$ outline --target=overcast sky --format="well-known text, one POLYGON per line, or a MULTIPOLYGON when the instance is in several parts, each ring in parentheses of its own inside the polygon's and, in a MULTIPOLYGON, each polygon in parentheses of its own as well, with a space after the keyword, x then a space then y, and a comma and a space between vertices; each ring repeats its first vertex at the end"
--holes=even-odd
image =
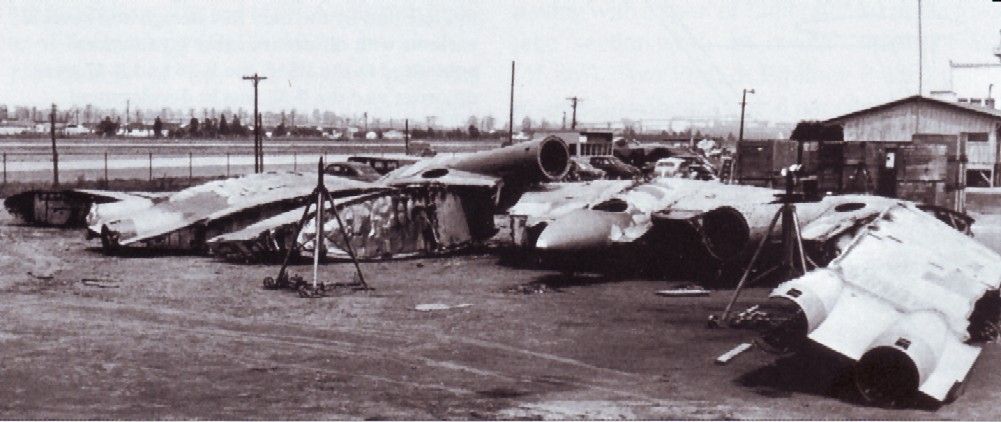
MULTIPOLYGON (((45 105, 54 102, 64 106, 91 104, 122 109, 127 99, 140 108, 247 107, 253 103, 250 83, 239 78, 256 71, 270 78, 261 83, 262 109, 275 110, 297 108, 301 113, 328 109, 338 113, 416 119, 435 114, 443 124, 459 124, 470 115, 491 115, 506 123, 511 59, 517 61, 515 115, 559 121, 571 95, 584 98, 579 109, 580 121, 594 122, 738 113, 741 88, 757 89, 748 99, 749 117, 783 121, 827 117, 917 93, 917 0, 829 1, 490 1, 298 2, 161 2, 33 1, 0 3, 0 104, 45 105)), ((997 62, 990 52, 1001 40, 1001 3, 984 0, 947 1, 923 0, 925 90, 948 87, 948 61, 997 62)))

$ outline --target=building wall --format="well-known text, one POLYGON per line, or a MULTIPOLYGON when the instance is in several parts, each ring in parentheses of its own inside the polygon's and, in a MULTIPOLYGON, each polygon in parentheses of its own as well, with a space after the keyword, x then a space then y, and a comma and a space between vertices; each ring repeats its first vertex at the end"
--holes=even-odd
POLYGON ((988 90, 995 100, 1001 96, 1001 63, 968 64, 950 63, 952 89, 955 93, 958 101, 978 103, 983 105, 988 96, 988 90), (993 89, 989 88, 993 83, 993 89))
POLYGON ((958 135, 965 146, 967 158, 966 170, 985 171, 994 185, 1001 185, 1001 164, 998 159, 999 153, 998 135, 1001 130, 1001 119, 959 109, 945 105, 926 102, 909 102, 842 119, 837 122, 843 125, 845 142, 910 142, 914 133, 929 134, 958 135))
MULTIPOLYGON (((965 111, 944 105, 924 102, 920 103, 911 102, 893 106, 856 116, 851 116, 840 121, 844 128, 845 141, 854 142, 862 141, 875 142, 909 142, 915 133, 932 134, 959 135, 961 140, 966 141, 971 133, 987 133, 987 142, 967 142, 968 169, 993 169, 997 161, 998 130, 1001 125, 1001 119, 965 111)), ((973 135, 975 139, 979 136, 973 135)))

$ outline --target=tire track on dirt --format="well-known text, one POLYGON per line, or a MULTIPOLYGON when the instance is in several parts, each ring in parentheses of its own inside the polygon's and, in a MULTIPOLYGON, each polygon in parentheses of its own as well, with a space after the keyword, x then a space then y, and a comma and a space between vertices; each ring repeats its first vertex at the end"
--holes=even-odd
MULTIPOLYGON (((290 326, 271 320, 261 320, 249 325, 244 319, 222 315, 213 315, 211 319, 198 319, 183 311, 171 309, 152 309, 136 305, 107 302, 103 303, 65 303, 64 306, 83 310, 126 311, 143 316, 143 323, 165 332, 180 331, 208 338, 223 337, 243 341, 258 341, 339 353, 369 359, 390 359, 403 364, 419 363, 425 366, 469 373, 482 377, 510 383, 525 383, 525 378, 511 376, 488 369, 470 366, 447 360, 439 360, 406 352, 400 347, 376 347, 355 342, 312 335, 263 333, 256 330, 289 331, 290 326), (164 317, 170 317, 176 324, 166 323, 164 317), (236 328, 227 328, 219 324, 233 324, 236 328)), ((463 336, 448 335, 432 332, 433 339, 446 344, 451 343, 462 344, 512 355, 524 356, 595 372, 598 376, 590 377, 589 381, 559 380, 559 384, 648 402, 652 405, 667 405, 671 402, 637 391, 614 387, 618 385, 638 385, 655 382, 653 378, 588 364, 577 360, 556 355, 463 336), (607 377, 614 374, 618 380, 607 377)), ((381 327, 365 327, 351 328, 303 324, 295 328, 331 332, 364 338, 370 337, 392 342, 405 344, 412 340, 413 331, 381 327)), ((437 384, 428 384, 397 380, 372 374, 352 373, 323 369, 340 375, 356 375, 369 379, 416 387, 431 388, 448 391, 454 394, 469 395, 477 392, 460 387, 447 387, 437 384)), ((280 363, 299 368, 308 367, 297 364, 280 363)), ((319 366, 307 366, 312 370, 321 370, 319 366)), ((109 319, 107 324, 114 325, 114 319, 109 319)), ((279 362, 267 361, 274 367, 279 362)), ((544 381, 533 381, 544 385, 544 381)))

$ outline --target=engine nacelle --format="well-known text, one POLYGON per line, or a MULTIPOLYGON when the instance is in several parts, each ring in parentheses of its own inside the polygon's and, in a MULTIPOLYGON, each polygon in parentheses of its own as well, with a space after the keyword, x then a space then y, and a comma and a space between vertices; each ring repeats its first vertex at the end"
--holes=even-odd
POLYGON ((944 320, 937 315, 930 312, 919 312, 907 316, 896 323, 879 336, 856 364, 854 372, 855 385, 863 398, 870 402, 883 405, 893 405, 914 395, 937 367, 945 346, 948 329, 944 320))
POLYGON ((807 334, 817 328, 827 317, 841 294, 844 283, 836 271, 825 269, 818 269, 793 280, 780 284, 771 294, 768 302, 763 305, 763 311, 769 314, 770 325, 761 332, 758 342, 764 349, 777 353, 784 353, 796 350, 806 339, 807 334))

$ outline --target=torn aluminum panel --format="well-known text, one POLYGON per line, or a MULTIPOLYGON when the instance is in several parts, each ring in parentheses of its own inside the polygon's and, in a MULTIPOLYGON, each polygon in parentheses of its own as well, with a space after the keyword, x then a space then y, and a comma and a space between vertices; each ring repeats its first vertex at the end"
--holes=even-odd
MULTIPOLYGON (((205 240, 221 234, 238 230, 259 221, 302 206, 309 200, 308 196, 316 184, 316 175, 308 173, 282 173, 268 172, 206 183, 177 192, 155 206, 116 220, 102 220, 91 226, 90 230, 99 233, 105 250, 110 252, 125 248, 139 248, 199 252, 205 249, 205 240)), ((357 194, 372 188, 370 184, 333 176, 324 176, 326 184, 336 189, 339 195, 357 194)))
POLYGON ((770 350, 794 351, 806 338, 853 360, 855 385, 867 400, 887 404, 897 403, 919 392, 941 402, 953 397, 960 383, 964 381, 980 352, 980 345, 968 343, 987 325, 997 326, 999 311, 998 289, 1001 284, 1001 256, 910 203, 901 202, 886 209, 864 227, 828 266, 779 285, 771 294, 769 308, 778 315, 773 326, 760 339, 770 350))
MULTIPOLYGON (((338 199, 332 208, 328 202, 325 207, 328 211, 335 208, 345 226, 343 234, 334 216, 326 215, 324 226, 324 257, 332 259, 349 259, 345 242, 349 241, 358 259, 387 259, 437 253, 458 249, 490 238, 496 231, 493 225, 491 209, 485 206, 492 204, 492 195, 479 189, 467 189, 446 185, 428 185, 391 189, 338 199), (478 210, 470 207, 486 207, 478 210)), ((260 222, 239 231, 218 236, 208 242, 211 254, 229 261, 248 262, 281 259, 291 247, 295 253, 312 256, 315 250, 315 209, 310 213, 301 232, 297 235, 296 228, 306 207, 302 207, 260 222)))
MULTIPOLYGON (((493 215, 506 208, 505 201, 519 197, 535 183, 562 177, 569 167, 569 151, 560 138, 547 138, 542 140, 520 143, 512 146, 460 156, 445 156, 419 162, 388 174, 377 182, 376 189, 382 189, 379 194, 335 200, 342 220, 349 226, 347 240, 341 233, 334 219, 328 217, 324 228, 325 238, 324 255, 331 258, 346 258, 345 242, 350 241, 359 257, 366 259, 390 258, 451 250, 489 239, 497 231, 493 223, 493 215)), ((282 256, 290 247, 310 253, 315 249, 313 220, 308 221, 300 236, 292 240, 304 207, 246 227, 242 230, 216 237, 209 242, 212 254, 228 260, 242 262, 254 262, 282 256)))
MULTIPOLYGON (((490 196, 479 190, 462 189, 444 185, 409 187, 393 194, 338 205, 338 212, 345 227, 342 233, 335 218, 326 218, 324 225, 323 253, 327 258, 348 259, 347 242, 351 245, 356 255, 363 259, 391 258, 444 252, 461 248, 490 238, 496 231, 493 226, 492 214, 489 208, 477 210, 468 208, 480 204, 490 204, 490 196)), ((315 220, 309 220, 299 235, 298 242, 305 254, 312 255, 316 249, 316 233, 315 220)))
POLYGON ((109 191, 78 189, 67 189, 65 190, 44 190, 28 191, 13 195, 5 199, 4 204, 7 210, 18 219, 28 224, 48 226, 77 227, 82 227, 86 225, 88 216, 93 206, 108 204, 138 204, 142 207, 152 206, 154 194, 132 193, 125 193, 109 191))

